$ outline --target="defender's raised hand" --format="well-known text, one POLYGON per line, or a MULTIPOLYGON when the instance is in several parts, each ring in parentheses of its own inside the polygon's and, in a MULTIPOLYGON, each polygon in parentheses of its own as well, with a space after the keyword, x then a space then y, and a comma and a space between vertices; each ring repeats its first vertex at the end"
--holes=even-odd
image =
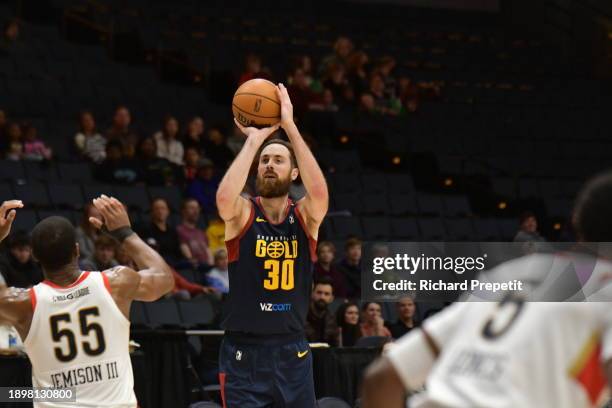
POLYGON ((99 229, 105 226, 110 232, 125 227, 130 227, 130 222, 128 214, 123 204, 118 200, 113 197, 109 197, 103 194, 100 197, 93 200, 93 204, 100 212, 103 218, 103 222, 97 218, 93 217, 89 218, 90 223, 99 229))
POLYGON ((2 203, 0 207, 0 241, 4 240, 9 234, 11 229, 12 224, 16 216, 16 209, 24 207, 21 200, 10 200, 2 203))

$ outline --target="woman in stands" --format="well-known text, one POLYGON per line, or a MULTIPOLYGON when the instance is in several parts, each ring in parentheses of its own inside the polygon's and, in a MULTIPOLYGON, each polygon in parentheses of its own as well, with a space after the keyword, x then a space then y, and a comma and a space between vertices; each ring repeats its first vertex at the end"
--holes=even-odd
POLYGON ((356 302, 349 302, 343 304, 339 307, 336 315, 337 317, 337 323, 340 330, 340 334, 339 345, 343 347, 352 347, 361 336, 361 329, 359 323, 359 308, 356 302))

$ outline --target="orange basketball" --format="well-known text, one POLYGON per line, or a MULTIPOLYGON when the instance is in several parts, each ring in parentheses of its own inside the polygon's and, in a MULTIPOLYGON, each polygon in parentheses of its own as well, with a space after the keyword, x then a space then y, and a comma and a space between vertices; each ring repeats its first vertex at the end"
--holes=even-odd
POLYGON ((281 114, 280 103, 276 93, 277 86, 273 83, 264 79, 252 79, 242 84, 237 90, 234 95, 232 103, 232 108, 233 114, 237 121, 244 126, 265 127, 271 126, 279 122, 281 114))

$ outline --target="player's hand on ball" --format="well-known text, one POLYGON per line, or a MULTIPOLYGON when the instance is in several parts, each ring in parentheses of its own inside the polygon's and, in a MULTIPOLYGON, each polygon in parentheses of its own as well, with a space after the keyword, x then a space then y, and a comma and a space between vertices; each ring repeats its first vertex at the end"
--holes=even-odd
POLYGON ((16 216, 16 209, 24 207, 21 200, 10 200, 2 203, 0 207, 0 241, 4 240, 9 234, 11 229, 12 224, 16 216))
POLYGON ((280 101, 281 109, 281 120, 280 124, 283 129, 287 129, 287 126, 293 125, 294 121, 293 112, 293 108, 287 89, 281 82, 277 88, 277 94, 280 101))
POLYGON ((259 129, 254 127, 245 127, 239 123, 235 118, 234 120, 236 125, 249 139, 253 139, 257 141, 262 143, 280 127, 280 123, 269 127, 259 129))
POLYGON ((130 227, 129 217, 124 205, 119 201, 113 197, 109 197, 103 194, 100 197, 93 200, 93 204, 100 212, 103 218, 103 221, 94 217, 89 218, 90 223, 99 229, 105 226, 110 231, 112 231, 124 227, 130 227))

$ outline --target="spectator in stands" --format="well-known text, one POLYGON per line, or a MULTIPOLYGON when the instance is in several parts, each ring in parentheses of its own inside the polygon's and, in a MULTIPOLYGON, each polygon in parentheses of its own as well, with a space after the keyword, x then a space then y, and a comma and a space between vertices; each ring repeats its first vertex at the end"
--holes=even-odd
POLYGON ((176 229, 169 225, 168 220, 170 213, 169 207, 166 201, 162 198, 155 198, 151 203, 151 217, 149 222, 141 223, 135 230, 146 243, 158 251, 163 258, 172 266, 184 260, 180 248, 180 243, 176 229))
POLYGON ((255 78, 259 78, 270 79, 271 77, 269 70, 262 66, 262 62, 260 57, 255 54, 250 54, 246 56, 245 63, 245 71, 241 75, 239 79, 239 85, 240 85, 247 81, 255 78))
POLYGON ((339 328, 339 346, 344 347, 352 347, 361 336, 361 328, 359 322, 359 306, 354 302, 348 302, 341 305, 338 309, 336 315, 337 324, 339 328))
POLYGON ((201 157, 199 149, 194 146, 190 146, 185 149, 185 153, 183 171, 183 176, 184 182, 188 185, 195 179, 197 175, 197 171, 201 157))
POLYGON ((225 224, 219 216, 217 211, 209 216, 208 223, 206 230, 206 234, 208 241, 209 245, 209 249, 214 253, 220 249, 225 249, 225 224))
POLYGON ((131 115, 129 109, 125 106, 121 105, 116 108, 113 118, 111 127, 106 131, 106 137, 108 141, 117 141, 121 144, 122 153, 126 158, 130 158, 134 157, 139 138, 137 134, 131 128, 131 115))
POLYGON ((385 84, 381 74, 375 74, 371 76, 370 83, 369 93, 373 96, 374 100, 375 109, 379 112, 386 115, 395 115, 399 114, 401 107, 397 100, 388 98, 385 93, 385 84))
POLYGON ((90 202, 86 204, 83 211, 83 215, 79 224, 75 229, 76 240, 79 245, 80 259, 83 259, 92 257, 95 249, 95 242, 99 234, 99 230, 93 226, 89 220, 90 216, 101 220, 101 215, 97 208, 90 202))
POLYGON ((106 146, 106 158, 98 165, 94 168, 94 177, 99 181, 111 184, 132 184, 139 181, 139 170, 137 162, 134 159, 124 156, 121 142, 117 140, 113 140, 108 142, 106 146))
POLYGON ((23 159, 28 160, 35 161, 52 160, 52 149, 46 146, 44 142, 38 137, 38 133, 36 127, 32 125, 27 125, 25 128, 24 142, 23 151, 24 149, 23 159))
POLYGON ((214 253, 214 267, 208 272, 206 277, 209 286, 215 289, 222 294, 227 294, 229 291, 229 285, 228 262, 227 249, 221 248, 214 253))
POLYGON ((180 176, 180 168, 172 163, 168 160, 157 155, 158 149, 156 145, 156 141, 151 137, 146 137, 141 140, 138 147, 139 180, 143 181, 148 185, 158 186, 163 185, 168 186, 173 185, 180 176))
POLYGON ((329 310, 329 306, 333 301, 334 297, 332 283, 329 278, 325 278, 315 282, 311 297, 310 305, 306 320, 305 331, 306 336, 309 342, 322 342, 334 346, 338 344, 338 329, 334 314, 329 310))
POLYGON ((79 117, 79 124, 80 128, 79 132, 75 135, 74 142, 77 152, 86 158, 97 164, 102 162, 106 156, 106 150, 105 150, 107 139, 100 134, 97 130, 95 120, 91 111, 82 111, 79 117))
POLYGON ((205 123, 203 119, 199 116, 195 116, 188 122, 187 126, 187 130, 184 136, 183 141, 183 146, 185 151, 190 148, 194 148, 200 153, 204 150, 205 128, 205 123))
POLYGON ((307 79, 302 69, 298 68, 293 72, 292 81, 292 85, 288 87, 288 92, 290 96, 294 110, 294 115, 299 118, 302 118, 305 113, 310 107, 311 104, 318 102, 318 96, 309 88, 307 79))
POLYGON ((344 90, 349 85, 345 75, 346 69, 344 65, 338 64, 333 64, 329 66, 329 67, 324 80, 323 85, 325 89, 329 89, 333 95, 333 99, 337 101, 341 101, 344 97, 345 93, 344 90))
POLYGON ((8 239, 8 250, 0 259, 0 272, 3 276, 7 286, 11 286, 21 288, 28 288, 41 282, 44 278, 42 272, 33 259, 30 238, 26 231, 14 231, 8 239))
POLYGON ((338 268, 342 273, 345 279, 347 299, 358 299, 361 295, 361 266, 362 242, 357 238, 349 238, 345 244, 345 258, 338 264, 338 268))
POLYGON ((527 212, 522 213, 519 219, 519 230, 515 236, 513 242, 543 242, 546 240, 538 233, 538 224, 537 219, 534 213, 530 211, 525 211, 527 212))
POLYGON ((418 325, 415 318, 416 306, 411 296, 405 296, 400 298, 396 304, 398 315, 398 320, 394 323, 388 325, 388 328, 391 333, 393 338, 397 339, 407 333, 418 325))
POLYGON ((213 163, 208 159, 202 159, 199 164, 198 173, 197 178, 188 185, 186 193, 188 197, 196 199, 206 214, 216 212, 216 193, 219 185, 220 179, 215 173, 215 169, 213 163))
POLYGON ((397 82, 395 78, 392 73, 396 65, 396 59, 390 56, 385 56, 380 59, 374 71, 380 76, 383 81, 384 85, 384 94, 386 98, 390 100, 396 98, 396 92, 397 82))
POLYGON ((96 238, 93 255, 81 261, 81 267, 83 270, 94 271, 102 271, 117 266, 118 264, 115 258, 117 243, 114 238, 104 234, 101 234, 96 238))
POLYGON ((7 125, 7 138, 6 159, 11 160, 17 161, 22 159, 23 154, 22 130, 19 124, 15 122, 12 122, 7 125))
POLYGON ((211 128, 208 133, 204 145, 204 149, 206 153, 206 157, 210 158, 218 169, 226 169, 233 160, 234 158, 234 154, 227 145, 225 136, 219 128, 211 128))
POLYGON ((338 105, 334 101, 334 97, 332 91, 326 88, 323 92, 320 102, 316 103, 312 103, 308 106, 310 110, 332 112, 337 112, 339 109, 338 105))
POLYGON ((347 79, 351 87, 357 95, 360 95, 368 89, 368 76, 367 65, 369 61, 368 55, 362 51, 355 51, 349 56, 347 67, 347 79))
POLYGON ((353 43, 348 37, 342 36, 336 39, 333 49, 334 53, 327 56, 323 59, 319 67, 319 74, 324 75, 332 64, 341 65, 347 66, 349 57, 353 50, 353 43))
POLYGON ((336 250, 334 244, 329 241, 323 241, 318 244, 317 253, 317 261, 314 267, 314 275, 313 277, 315 281, 325 278, 329 278, 331 280, 335 296, 339 298, 346 298, 347 294, 344 276, 334 263, 335 252, 336 250))
POLYGON ((182 218, 181 224, 176 227, 176 231, 180 242, 180 247, 183 257, 193 264, 196 269, 199 265, 208 266, 212 264, 212 255, 209 249, 207 238, 204 231, 196 226, 200 217, 201 208, 197 200, 193 198, 187 198, 182 204, 181 212, 182 218))
POLYGON ((182 142, 179 139, 179 127, 178 120, 174 117, 169 115, 164 118, 163 129, 155 133, 154 138, 157 145, 157 156, 166 159, 172 163, 179 166, 183 164, 184 151, 182 142))
POLYGON ((184 277, 175 270, 173 269, 173 274, 175 281, 175 286, 172 291, 168 296, 181 300, 188 300, 196 297, 202 295, 212 294, 217 293, 215 289, 208 286, 204 286, 197 283, 191 282, 184 277))
POLYGON ((227 140, 227 145, 232 152, 233 156, 237 155, 242 148, 246 140, 244 134, 234 123, 230 137, 227 140))
POLYGON ((375 302, 367 302, 362 305, 362 316, 361 331, 362 337, 375 336, 391 337, 391 332, 385 327, 383 318, 382 317, 382 309, 380 304, 375 302))
POLYGON ((368 93, 364 93, 360 97, 359 111, 369 114, 367 115, 374 115, 380 113, 376 108, 375 100, 372 94, 368 93))
POLYGON ((419 103, 419 89, 414 83, 411 78, 407 77, 402 77, 399 81, 398 89, 400 100, 402 104, 409 113, 413 113, 418 109, 419 103))
POLYGON ((17 19, 11 19, 5 24, 2 37, 0 41, 0 49, 5 51, 9 51, 18 41, 20 32, 19 23, 17 19))
MULTIPOLYGON (((320 90, 321 86, 319 82, 312 76, 312 63, 311 58, 307 55, 300 55, 295 58, 292 68, 291 72, 293 73, 297 69, 301 69, 304 74, 305 79, 308 87, 312 89, 316 92, 320 90)), ((292 75, 290 75, 287 82, 290 85, 292 85, 293 81, 292 75)))

